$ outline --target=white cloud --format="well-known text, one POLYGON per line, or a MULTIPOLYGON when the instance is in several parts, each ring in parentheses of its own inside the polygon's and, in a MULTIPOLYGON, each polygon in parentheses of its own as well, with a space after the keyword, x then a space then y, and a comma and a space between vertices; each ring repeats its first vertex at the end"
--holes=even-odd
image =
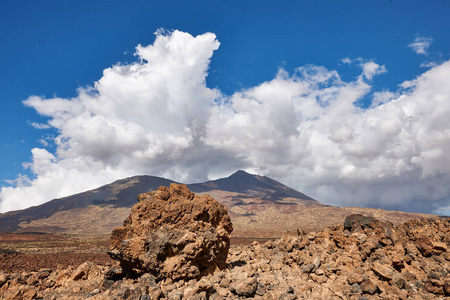
POLYGON ((351 59, 348 57, 341 59, 341 62, 347 64, 351 64, 352 63, 352 59, 351 59))
POLYGON ((1 195, 0 211, 23 208, 32 205, 36 205, 52 199, 108 183, 120 177, 141 174, 154 174, 182 181, 192 179, 207 177, 208 171, 204 164, 209 163, 206 157, 203 164, 200 156, 207 152, 199 140, 200 136, 204 134, 204 125, 208 118, 209 107, 219 92, 213 89, 207 88, 205 82, 210 58, 219 45, 214 34, 208 33, 195 37, 181 31, 175 31, 167 35, 158 31, 155 43, 146 47, 139 45, 136 50, 139 62, 127 65, 116 65, 103 71, 103 77, 91 88, 79 90, 79 95, 73 99, 30 97, 23 103, 33 108, 41 115, 49 118, 48 123, 60 133, 54 140, 57 147, 55 154, 43 149, 32 149, 33 161, 27 165, 35 176, 27 186, 2 188, 1 195), (199 157, 191 152, 198 153, 199 157))
POLYGON ((426 68, 430 68, 438 66, 438 63, 434 62, 426 62, 425 64, 425 62, 421 64, 420 67, 426 68))
POLYGON ((388 72, 387 71, 384 65, 382 66, 379 65, 372 61, 368 61, 363 63, 362 64, 363 73, 367 80, 372 80, 373 76, 381 74, 388 72))
POLYGON ((416 51, 416 54, 420 54, 427 55, 427 52, 429 47, 433 41, 433 38, 429 37, 421 37, 417 36, 413 42, 409 44, 408 43, 408 47, 412 48, 415 53, 416 51))
POLYGON ((325 202, 335 204, 380 206, 388 208, 429 211, 436 209, 439 201, 449 201, 450 191, 444 181, 450 179, 450 159, 445 155, 450 149, 450 124, 445 121, 450 112, 450 89, 446 82, 450 76, 450 62, 446 62, 404 85, 409 88, 398 94, 387 92, 375 94, 377 105, 367 110, 359 110, 352 104, 368 92, 370 86, 359 78, 356 82, 342 83, 332 71, 323 70, 320 76, 304 78, 296 73, 292 76, 284 76, 234 95, 228 107, 216 108, 209 124, 207 143, 218 149, 225 149, 245 159, 251 165, 259 168, 260 172, 274 176, 325 202), (323 78, 334 78, 326 83, 323 78))
POLYGON ((50 125, 41 123, 32 122, 31 125, 33 127, 37 129, 50 129, 51 127, 50 125))
POLYGON ((349 82, 342 81, 338 73, 323 67, 310 65, 298 68, 290 75, 281 68, 274 79, 225 97, 219 90, 208 88, 205 84, 210 58, 219 45, 214 35, 209 33, 195 37, 175 30, 172 34, 159 32, 153 45, 137 47, 138 62, 128 65, 116 65, 105 70, 103 76, 92 88, 80 90, 78 96, 72 99, 30 97, 24 103, 50 119, 48 123, 60 133, 53 139, 58 149, 53 153, 37 148, 32 150, 33 160, 27 165, 35 176, 30 179, 19 175, 16 187, 2 187, 0 211, 22 208, 99 186, 120 178, 140 174, 157 175, 185 182, 196 182, 227 175, 239 168, 255 171, 273 177, 322 201, 331 204, 369 206, 399 209, 442 212, 450 206, 450 158, 445 154, 450 152, 450 124, 447 120, 450 113, 450 62, 435 66, 415 79, 402 84, 402 89, 395 93, 386 91, 370 94, 372 76, 386 72, 386 68, 369 60, 353 59, 361 69, 361 75, 349 82), (368 94, 373 99, 371 107, 363 110, 353 104, 368 94))
POLYGON ((399 96, 398 94, 385 90, 386 91, 377 92, 373 93, 372 103, 371 106, 374 107, 390 102, 392 100, 393 100, 399 96))
POLYGON ((373 76, 385 73, 388 71, 384 65, 380 65, 371 60, 364 59, 360 57, 353 59, 351 59, 348 57, 345 58, 341 59, 341 62, 346 64, 351 65, 355 63, 360 67, 362 68, 363 72, 360 76, 364 76, 369 81, 373 79, 373 76))

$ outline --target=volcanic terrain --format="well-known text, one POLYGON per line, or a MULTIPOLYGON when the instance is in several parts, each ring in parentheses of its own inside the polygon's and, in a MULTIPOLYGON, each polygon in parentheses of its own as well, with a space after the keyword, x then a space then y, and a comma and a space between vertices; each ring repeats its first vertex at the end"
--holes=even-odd
MULTIPOLYGON (((375 217, 382 221, 389 221, 396 225, 414 218, 435 217, 431 215, 376 209, 352 207, 336 207, 323 204, 302 193, 265 176, 253 175, 243 171, 238 171, 229 177, 198 184, 189 184, 188 188, 197 194, 208 194, 226 206, 234 226, 233 238, 247 239, 270 238, 280 237, 286 234, 296 234, 297 230, 311 231, 342 223, 348 215, 358 213, 375 217)), ((18 211, 14 211, 0 214, 0 232, 17 233, 31 232, 69 234, 98 236, 110 234, 113 228, 120 225, 129 213, 132 206, 137 202, 136 198, 139 194, 154 190, 161 186, 169 186, 173 181, 159 177, 149 176, 136 176, 119 180, 99 188, 59 199, 55 199, 41 205, 18 211)))

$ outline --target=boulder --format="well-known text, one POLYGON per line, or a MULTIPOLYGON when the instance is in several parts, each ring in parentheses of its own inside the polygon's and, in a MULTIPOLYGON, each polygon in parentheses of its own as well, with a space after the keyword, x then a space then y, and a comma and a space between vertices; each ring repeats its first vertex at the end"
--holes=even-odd
POLYGON ((344 222, 344 227, 345 229, 350 231, 351 232, 357 231, 359 229, 374 228, 376 227, 385 225, 384 223, 370 216, 365 216, 361 214, 354 214, 347 216, 344 222))
POLYGON ((213 271, 218 267, 222 269, 225 265, 230 244, 230 234, 232 230, 232 224, 226 208, 217 201, 208 195, 197 195, 190 191, 186 185, 176 184, 171 184, 170 188, 161 187, 156 191, 142 194, 138 196, 138 203, 133 206, 129 216, 125 221, 122 227, 116 227, 112 232, 110 248, 108 252, 111 257, 119 261, 124 272, 130 276, 138 276, 149 272, 158 280, 168 279, 175 280, 186 280, 200 277, 213 271))

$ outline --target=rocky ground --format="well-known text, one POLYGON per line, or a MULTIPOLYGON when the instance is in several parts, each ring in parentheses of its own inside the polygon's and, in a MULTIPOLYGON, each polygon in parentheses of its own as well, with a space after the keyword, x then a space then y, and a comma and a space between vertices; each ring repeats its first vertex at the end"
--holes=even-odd
MULTIPOLYGON (((189 191, 186 186, 173 184, 168 188, 162 187, 158 191, 139 195, 139 200, 122 226, 114 229, 108 253, 119 262, 113 265, 93 260, 69 266, 62 264, 55 269, 47 267, 42 268, 4 269, 0 272, 0 299, 233 299, 444 299, 450 299, 450 218, 442 218, 414 220, 398 225, 357 214, 347 217, 344 224, 309 233, 299 230, 296 235, 261 243, 256 241, 248 245, 230 246, 231 221, 224 206, 208 196, 198 196, 189 191)), ((6 249, 2 255, 11 257, 13 249, 6 249)), ((68 252, 72 255, 81 254, 86 247, 80 247, 80 253, 68 252)), ((84 241, 85 245, 91 245, 96 243, 84 241)), ((46 253, 57 258, 57 253, 46 253)))
POLYGON ((59 268, 67 268, 70 266, 78 266, 84 262, 89 261, 99 265, 110 266, 114 264, 114 261, 105 253, 101 254, 91 253, 69 253, 39 254, 27 254, 6 252, 2 253, 0 252, 0 272, 10 273, 32 272, 43 268, 48 269, 53 271, 59 268))
MULTIPOLYGON (((58 268, 67 268, 70 266, 75 267, 87 261, 91 262, 98 265, 111 266, 116 262, 106 253, 110 241, 102 237, 97 238, 95 243, 87 243, 71 236, 58 236, 57 239, 49 240, 48 235, 38 234, 0 234, 0 273, 12 273, 33 272, 43 268, 54 271, 58 268)), ((231 245, 235 246, 244 245, 248 245, 256 240, 262 243, 272 239, 256 238, 231 238, 231 245)), ((85 237, 80 239, 85 240, 85 237)))
POLYGON ((168 278, 158 282, 148 273, 136 278, 124 278, 119 266, 108 267, 86 262, 75 268, 41 269, 34 272, 12 273, 0 272, 0 299, 192 299, 242 299, 246 298, 265 299, 450 299, 450 219, 413 220, 396 227, 376 221, 351 227, 342 225, 319 232, 284 238, 262 244, 255 241, 252 245, 231 247, 226 266, 198 279, 173 281, 168 278))
POLYGON ((31 272, 44 268, 55 270, 59 267, 66 268, 70 266, 77 266, 86 261, 90 261, 96 264, 110 266, 115 263, 106 252, 108 248, 110 237, 102 236, 75 236, 56 234, 44 234, 30 233, 22 234, 0 233, 0 272, 10 273, 31 272))

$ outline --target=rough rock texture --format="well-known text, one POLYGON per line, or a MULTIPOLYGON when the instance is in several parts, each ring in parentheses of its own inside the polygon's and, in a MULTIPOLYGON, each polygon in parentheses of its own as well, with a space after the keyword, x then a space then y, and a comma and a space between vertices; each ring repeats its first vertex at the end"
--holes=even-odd
POLYGON ((262 244, 255 242, 250 245, 230 248, 226 268, 206 275, 199 279, 175 280, 168 278, 159 281, 152 275, 147 273, 137 278, 124 278, 119 265, 109 268, 86 263, 76 268, 60 269, 52 272, 44 269, 37 272, 17 274, 0 274, 0 299, 137 299, 330 299, 450 299, 450 219, 413 220, 396 227, 380 222, 371 222, 346 230, 343 225, 325 229, 319 232, 284 238, 262 244))
POLYGON ((369 227, 384 226, 388 225, 392 226, 394 224, 390 223, 386 224, 381 222, 373 217, 367 216, 365 216, 361 214, 354 214, 347 216, 344 222, 344 229, 352 231, 356 229, 359 227, 363 229, 369 227))
POLYGON ((208 195, 200 196, 191 192, 186 185, 176 184, 171 184, 170 188, 161 187, 156 191, 138 195, 138 203, 134 205, 129 216, 122 227, 118 227, 113 230, 109 252, 111 257, 120 261, 121 266, 128 275, 141 275, 145 273, 150 273, 155 276, 157 280, 168 278, 175 280, 196 278, 225 266, 230 244, 230 234, 232 230, 232 224, 225 207, 208 195))

